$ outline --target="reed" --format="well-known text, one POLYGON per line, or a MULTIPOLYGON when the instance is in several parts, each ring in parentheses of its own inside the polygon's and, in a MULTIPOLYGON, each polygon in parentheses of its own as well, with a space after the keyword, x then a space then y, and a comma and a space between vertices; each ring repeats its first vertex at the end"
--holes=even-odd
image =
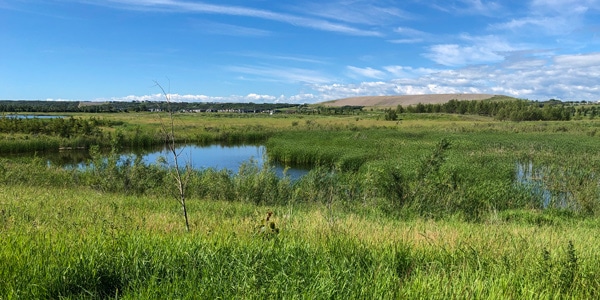
POLYGON ((0 227, 3 235, 0 244, 0 297, 5 298, 261 298, 502 298, 598 298, 600 290, 599 261, 598 219, 561 219, 551 226, 509 222, 497 219, 481 223, 468 223, 451 220, 401 220, 385 217, 363 216, 342 210, 334 210, 334 220, 323 204, 270 205, 264 206, 251 203, 195 200, 189 202, 192 233, 184 234, 177 205, 164 201, 163 197, 131 196, 102 193, 80 188, 39 188, 22 185, 9 185, 0 190, 0 227), (273 239, 257 235, 255 229, 268 210, 274 211, 273 219, 280 231, 273 239))
POLYGON ((237 173, 209 169, 192 172, 189 187, 190 234, 183 234, 177 203, 164 199, 169 195, 168 174, 160 165, 144 165, 135 155, 120 162, 115 155, 100 156, 101 147, 134 147, 160 142, 152 115, 106 115, 101 138, 38 136, 19 133, 5 134, 0 144, 1 153, 54 149, 64 145, 91 147, 93 155, 86 168, 67 170, 50 165, 42 158, 0 158, 0 298, 412 298, 598 298, 600 283, 598 227, 600 189, 597 178, 599 168, 597 122, 586 120, 563 122, 499 122, 477 116, 400 114, 398 122, 385 121, 381 111, 354 117, 308 116, 248 117, 196 115, 182 115, 178 134, 182 141, 266 141, 269 157, 286 164, 311 165, 315 169, 300 179, 279 178, 272 170, 249 162, 237 173), (266 212, 273 211, 278 235, 260 235, 257 231, 266 212))

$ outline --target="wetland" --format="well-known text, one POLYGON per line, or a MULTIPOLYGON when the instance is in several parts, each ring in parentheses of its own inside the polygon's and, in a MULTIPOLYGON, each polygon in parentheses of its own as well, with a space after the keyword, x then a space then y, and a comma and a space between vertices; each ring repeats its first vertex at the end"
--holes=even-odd
MULTIPOLYGON (((152 162, 173 156, 162 151, 165 143, 164 127, 156 113, 59 113, 67 118, 38 120, 0 120, 0 235, 0 298, 366 298, 519 298, 597 298, 600 294, 600 187, 597 176, 600 167, 598 122, 582 113, 591 107, 565 104, 560 110, 540 107, 541 112, 560 111, 562 120, 517 121, 470 113, 418 113, 396 108, 397 120, 390 120, 389 109, 354 109, 344 113, 316 109, 292 114, 174 113, 173 135, 179 144, 212 145, 207 149, 243 165, 229 172, 218 159, 204 152, 197 158, 178 148, 180 160, 196 162, 202 167, 184 170, 186 207, 189 218, 189 232, 184 225, 175 170, 152 162), (305 174, 296 180, 278 174, 275 166, 308 166, 305 174), (84 147, 80 158, 49 158, 34 153, 44 151, 60 156, 72 150, 60 152, 59 147, 84 147), (93 168, 64 168, 63 162, 74 162, 93 168), (242 158, 235 158, 223 144, 233 145, 242 158), (123 150, 139 147, 141 155, 124 155, 123 150), (218 164, 205 169, 201 157, 218 164)), ((514 109, 533 110, 520 102, 514 109)))

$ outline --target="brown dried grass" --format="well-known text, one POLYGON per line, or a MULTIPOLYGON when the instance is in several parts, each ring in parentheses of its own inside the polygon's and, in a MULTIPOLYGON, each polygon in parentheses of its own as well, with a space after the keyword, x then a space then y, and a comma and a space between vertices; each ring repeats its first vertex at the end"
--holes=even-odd
POLYGON ((482 100, 491 98, 495 96, 491 94, 427 94, 423 95, 406 95, 384 96, 373 96, 353 97, 330 101, 322 103, 322 105, 335 107, 348 106, 386 107, 395 107, 399 105, 406 106, 415 105, 419 103, 426 104, 434 104, 445 103, 451 100, 482 100))

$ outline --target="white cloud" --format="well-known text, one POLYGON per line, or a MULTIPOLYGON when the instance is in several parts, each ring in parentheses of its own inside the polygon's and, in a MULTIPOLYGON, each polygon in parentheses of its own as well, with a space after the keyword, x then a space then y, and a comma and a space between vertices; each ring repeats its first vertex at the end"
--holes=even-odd
POLYGON ((456 10, 464 14, 468 14, 489 16, 493 16, 501 10, 502 6, 495 1, 475 0, 460 0, 462 6, 456 10))
POLYGON ((554 59, 555 64, 559 67, 564 68, 581 68, 596 67, 600 67, 600 53, 588 53, 590 54, 568 55, 564 55, 556 56, 554 59))
POLYGON ((324 101, 324 99, 313 94, 309 93, 305 93, 296 95, 281 99, 280 103, 287 103, 285 102, 292 103, 314 103, 322 101, 324 101), (286 99, 288 100, 283 100, 286 99))
POLYGON ((251 93, 246 96, 245 99, 248 99, 254 102, 258 101, 262 101, 273 102, 278 99, 277 98, 277 97, 269 95, 262 95, 251 93))
POLYGON ((505 65, 506 70, 507 69, 516 69, 514 70, 520 69, 527 70, 525 69, 538 68, 543 67, 547 62, 544 60, 529 60, 527 61, 523 61, 513 62, 505 65))
POLYGON ((407 27, 398 27, 393 31, 395 32, 402 35, 406 36, 415 37, 421 37, 430 36, 430 34, 423 31, 422 31, 407 27))
POLYGON ((441 11, 452 13, 456 13, 466 15, 474 15, 495 16, 502 11, 503 7, 499 3, 495 1, 477 0, 460 0, 451 2, 446 0, 436 1, 431 0, 428 1, 429 5, 441 11))
POLYGON ((389 42, 397 44, 413 44, 420 43, 424 42, 424 40, 420 38, 415 38, 411 39, 394 39, 388 40, 389 42))
POLYGON ((507 66, 504 62, 488 65, 477 65, 453 69, 449 68, 437 70, 427 69, 422 70, 420 75, 416 76, 418 69, 402 66, 389 66, 384 70, 396 75, 398 79, 387 81, 362 82, 358 84, 324 84, 313 87, 323 98, 334 99, 356 96, 377 95, 399 95, 442 93, 478 93, 501 94, 534 100, 544 100, 555 98, 569 101, 590 100, 595 101, 600 99, 600 83, 597 79, 600 75, 600 53, 577 55, 563 55, 551 57, 547 60, 540 59, 536 57, 523 57, 507 66), (519 68, 513 67, 518 63, 522 64, 519 68))
POLYGON ((455 44, 443 44, 439 45, 430 46, 428 53, 424 54, 424 56, 439 64, 447 66, 459 66, 471 64, 487 63, 492 62, 497 62, 502 60, 503 56, 499 55, 497 51, 488 47, 471 45, 472 46, 463 46, 455 44))
POLYGON ((412 28, 406 27, 398 27, 394 29, 394 32, 402 36, 402 38, 390 39, 389 42, 393 43, 402 44, 406 44, 421 43, 425 41, 433 39, 433 35, 429 33, 412 28))
POLYGON ((350 23, 372 25, 380 25, 400 19, 407 19, 412 18, 411 14, 394 6, 383 6, 374 1, 341 0, 335 1, 303 2, 300 9, 305 13, 329 19, 350 23))
POLYGON ((509 21, 502 23, 489 25, 491 29, 510 30, 517 32, 526 32, 530 35, 536 31, 547 35, 563 35, 571 33, 581 27, 586 14, 593 10, 600 10, 600 1, 594 0, 533 0, 522 18, 515 18, 509 21))
POLYGON ((439 72, 439 70, 426 68, 415 68, 408 66, 401 66, 396 65, 392 66, 385 66, 384 69, 392 76, 396 78, 410 78, 427 75, 432 73, 439 72))
POLYGON ((255 37, 260 37, 269 36, 272 34, 271 31, 254 28, 221 23, 211 22, 205 21, 198 24, 194 26, 199 30, 206 33, 219 35, 240 36, 246 37, 250 36, 255 37))
MULTIPOLYGON (((145 95, 131 95, 120 97, 113 97, 108 99, 104 98, 98 98, 93 101, 165 101, 166 99, 165 95, 160 93, 155 94, 145 95)), ((179 102, 214 102, 218 101, 219 97, 211 97, 204 95, 193 95, 187 94, 183 95, 177 94, 167 94, 170 101, 179 102)))
MULTIPOLYGON (((282 95, 276 96, 272 95, 251 93, 246 95, 214 96, 200 95, 184 94, 186 95, 174 94, 168 94, 170 101, 177 102, 196 102, 219 103, 247 103, 251 102, 258 103, 311 103, 324 101, 323 97, 308 93, 289 96, 282 95)), ((121 97, 103 98, 98 98, 91 101, 101 102, 112 101, 124 101, 128 102, 135 101, 148 101, 150 102, 165 101, 165 95, 158 93, 159 94, 141 95, 130 95, 121 97)), ((47 101, 72 101, 74 100, 62 99, 47 99, 47 101)))
POLYGON ((349 70, 351 78, 352 77, 356 77, 355 75, 362 77, 374 78, 379 79, 385 78, 386 74, 382 71, 374 69, 370 67, 365 68, 361 68, 352 66, 348 66, 347 69, 349 70))
POLYGON ((247 57, 252 58, 264 60, 275 60, 296 62, 305 63, 324 64, 326 63, 325 59, 321 58, 312 57, 304 55, 296 55, 298 56, 290 55, 284 55, 272 53, 245 52, 227 52, 227 54, 230 54, 243 57, 247 57))
POLYGON ((293 83, 303 83, 314 84, 331 82, 333 77, 327 76, 316 70, 297 68, 287 68, 275 66, 231 66, 226 69, 234 72, 241 73, 252 76, 253 78, 266 81, 293 83))
MULTIPOLYGON (((254 102, 276 102, 280 100, 280 97, 269 95, 263 95, 252 93, 244 96, 240 95, 220 96, 212 96, 202 95, 186 94, 182 95, 178 94, 167 94, 170 101, 177 102, 254 102)), ((131 95, 120 97, 114 97, 109 99, 103 98, 94 99, 94 101, 153 101, 166 101, 164 94, 156 93, 158 94, 142 95, 131 95)))
MULTIPOLYGON (((385 72, 387 77, 393 76, 397 79, 368 81, 351 84, 344 84, 321 80, 305 84, 315 92, 302 93, 287 96, 283 95, 276 96, 265 94, 234 95, 223 97, 215 97, 203 95, 186 95, 170 94, 172 101, 231 102, 256 102, 311 103, 356 96, 379 95, 399 95, 457 93, 478 93, 501 94, 533 100, 546 100, 552 98, 574 101, 585 100, 595 101, 600 100, 600 84, 597 80, 600 76, 600 53, 577 55, 564 55, 549 57, 545 60, 534 56, 529 57, 523 56, 509 64, 504 62, 488 65, 474 65, 466 67, 437 69, 419 68, 398 65, 382 67, 383 72, 372 68, 357 68, 359 72, 377 71, 373 73, 385 72), (514 67, 517 63, 521 64, 519 68, 514 67)), ((119 100, 129 101, 134 100, 163 101, 164 96, 160 94, 141 96, 129 96, 110 99, 114 101, 119 100)))
POLYGON ((504 56, 503 52, 509 52, 519 50, 522 46, 511 44, 500 37, 495 35, 479 36, 461 35, 457 38, 464 44, 438 44, 429 47, 427 52, 422 55, 439 64, 447 66, 461 66, 473 64, 490 63, 495 63, 504 60, 504 56))
POLYGON ((326 31, 358 36, 381 36, 381 33, 373 30, 366 30, 339 23, 330 22, 326 20, 311 18, 261 9, 257 9, 241 6, 208 4, 203 2, 191 2, 176 0, 111 0, 104 2, 97 2, 86 0, 78 0, 81 2, 90 4, 111 6, 120 9, 146 10, 151 9, 169 12, 181 12, 205 14, 215 14, 256 18, 290 24, 295 26, 315 29, 316 30, 326 31))
POLYGON ((44 100, 47 101, 55 101, 59 102, 72 101, 77 101, 72 99, 56 98, 57 99, 53 98, 48 98, 44 100))

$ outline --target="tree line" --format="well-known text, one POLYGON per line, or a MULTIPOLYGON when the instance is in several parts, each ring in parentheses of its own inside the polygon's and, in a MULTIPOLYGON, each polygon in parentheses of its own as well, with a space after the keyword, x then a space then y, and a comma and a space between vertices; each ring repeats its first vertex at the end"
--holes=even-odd
POLYGON ((548 101, 541 102, 517 99, 505 100, 492 98, 487 100, 451 100, 445 103, 433 104, 426 104, 420 103, 416 105, 404 106, 398 105, 396 109, 388 109, 384 117, 388 120, 397 120, 398 114, 407 113, 439 113, 479 115, 492 117, 498 120, 523 121, 568 121, 575 117, 581 118, 584 117, 593 118, 600 115, 600 108, 594 105, 575 105, 575 103, 567 103, 552 99, 548 101))
POLYGON ((196 102, 174 102, 168 103, 164 101, 131 101, 127 102, 123 101, 97 102, 63 101, 22 100, 21 100, 0 100, 0 113, 60 112, 82 112, 101 113, 124 112, 135 112, 172 109, 174 111, 194 111, 199 112, 214 111, 260 112, 277 110, 298 108, 303 105, 298 104, 276 103, 218 103, 196 102))
POLYGON ((64 138, 70 138, 78 136, 102 136, 101 126, 108 126, 119 125, 118 122, 99 119, 92 117, 88 119, 69 117, 71 118, 21 118, 4 116, 0 118, 0 133, 6 133, 11 134, 18 133, 25 134, 58 136, 64 138))

